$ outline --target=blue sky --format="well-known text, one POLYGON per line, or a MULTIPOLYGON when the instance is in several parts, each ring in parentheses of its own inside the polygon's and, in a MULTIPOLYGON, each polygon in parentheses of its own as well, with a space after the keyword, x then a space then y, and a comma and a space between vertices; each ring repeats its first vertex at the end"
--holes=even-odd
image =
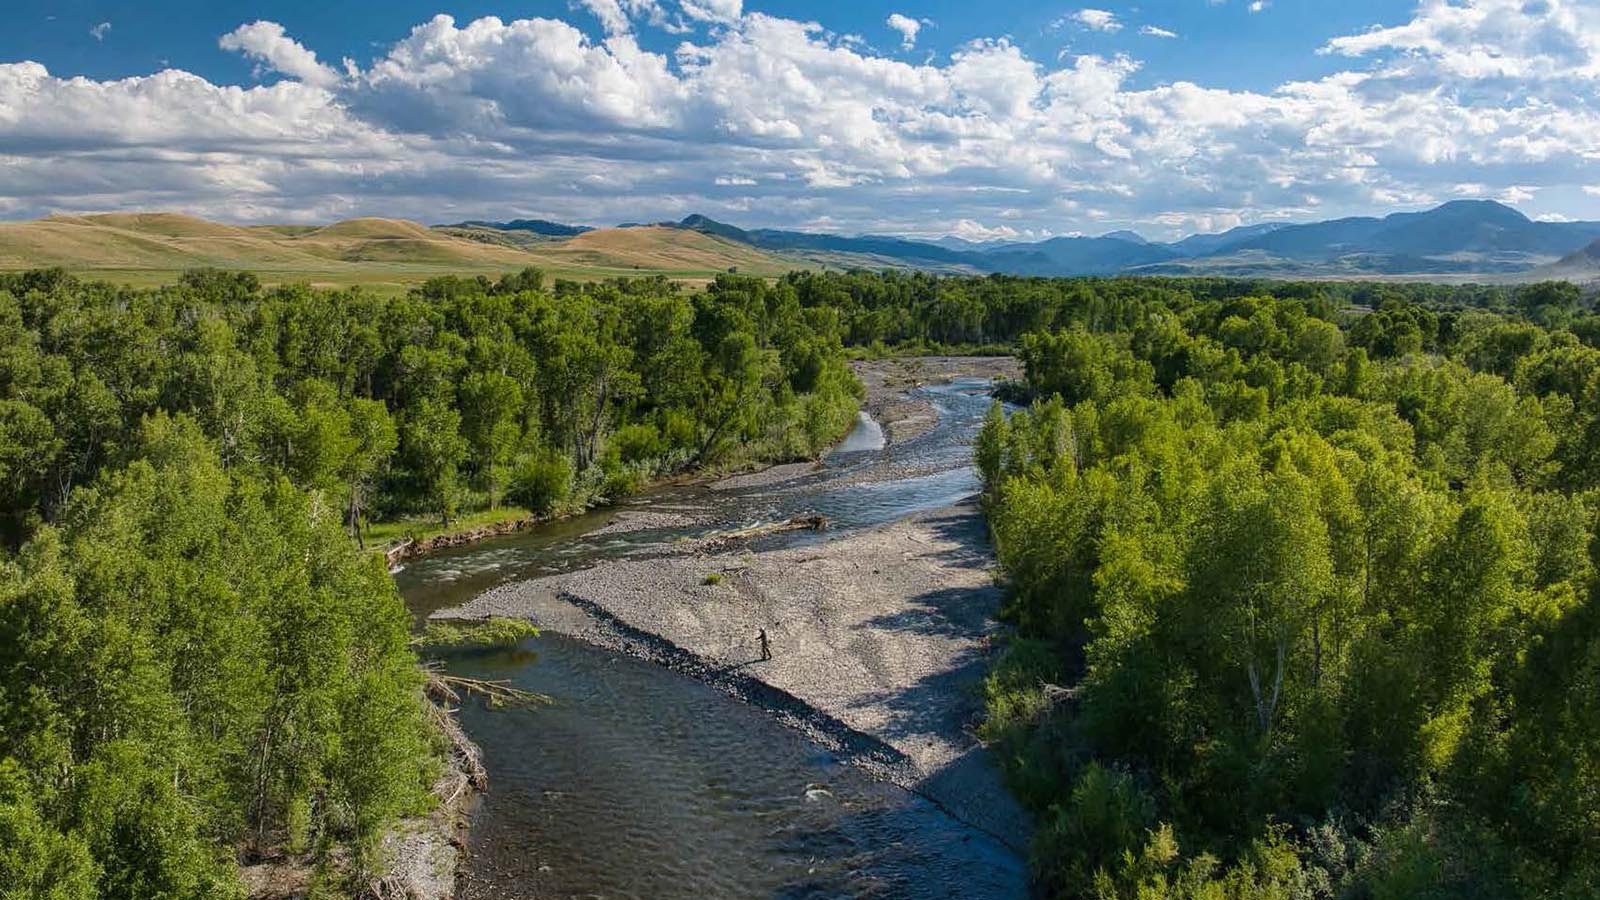
POLYGON ((13 4, 0 39, 0 158, 0 218, 119 208, 178 209, 234 221, 316 221, 358 214, 444 219, 537 215, 599 224, 702 212, 740 225, 1023 239, 1131 227, 1161 237, 1261 221, 1378 213, 1469 197, 1495 197, 1544 218, 1600 217, 1600 0, 1179 0, 1069 3, 741 0, 573 0, 569 2, 216 2, 59 0, 13 4))
MULTIPOLYGON (((1100 0, 1088 4, 938 0, 916 3, 782 0, 773 3, 756 0, 744 8, 798 20, 813 20, 838 33, 860 35, 885 53, 921 62, 930 53, 945 55, 970 40, 1008 35, 1034 58, 1049 59, 1061 52, 1136 53, 1146 64, 1134 81, 1144 84, 1186 79, 1226 88, 1266 90, 1283 81, 1321 76, 1337 69, 1340 62, 1314 53, 1331 36, 1407 21, 1415 5, 1393 0, 1281 0, 1253 14, 1248 1, 1164 0, 1130 5, 1100 0), (1111 33, 1054 23, 1096 3, 1128 24, 1111 33), (896 12, 933 22, 922 29, 914 49, 900 51, 901 35, 884 23, 896 12), (1170 41, 1139 34, 1139 26, 1163 28, 1180 35, 1170 41)), ((514 3, 401 0, 377 4, 314 2, 303 0, 270 3, 56 0, 24 3, 0 37, 0 59, 42 61, 54 74, 112 78, 146 74, 166 64, 179 67, 219 82, 248 79, 251 67, 241 56, 218 49, 216 37, 261 17, 279 22, 300 41, 325 57, 366 59, 381 52, 417 24, 443 12, 462 22, 492 15, 504 19, 543 17, 568 19, 597 39, 603 36, 599 21, 564 0, 514 3), (104 21, 113 25, 97 40, 90 30, 104 21)), ((640 44, 659 50, 671 50, 678 37, 656 31, 640 44)))

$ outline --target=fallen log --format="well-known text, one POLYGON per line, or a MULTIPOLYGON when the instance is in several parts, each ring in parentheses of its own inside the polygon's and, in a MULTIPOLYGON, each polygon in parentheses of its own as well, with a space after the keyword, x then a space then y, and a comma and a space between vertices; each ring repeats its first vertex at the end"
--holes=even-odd
POLYGON ((460 704, 463 694, 479 697, 492 707, 510 705, 525 706, 548 705, 554 701, 547 695, 515 687, 508 680, 488 680, 449 675, 430 663, 426 688, 430 698, 441 704, 448 702, 460 704))
POLYGON ((700 549, 707 551, 717 551, 754 538, 780 533, 805 530, 820 531, 827 528, 827 518, 818 512, 796 516, 782 522, 766 523, 711 536, 704 543, 700 549))

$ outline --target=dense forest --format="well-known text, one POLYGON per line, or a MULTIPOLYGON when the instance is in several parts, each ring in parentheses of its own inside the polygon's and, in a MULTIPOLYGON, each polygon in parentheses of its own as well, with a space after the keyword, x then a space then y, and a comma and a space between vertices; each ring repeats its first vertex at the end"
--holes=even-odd
POLYGON ((44 271, 0 277, 0 808, 0 894, 7 897, 208 898, 240 895, 236 864, 284 854, 331 862, 329 883, 382 865, 377 842, 387 822, 426 809, 440 747, 427 725, 409 618, 379 555, 357 550, 365 521, 419 513, 448 523, 460 510, 513 502, 540 513, 605 501, 681 468, 813 456, 853 423, 861 388, 844 363, 836 315, 758 280, 728 278, 691 295, 660 279, 546 290, 537 272, 491 280, 438 279, 402 297, 291 287, 263 290, 252 276, 199 271, 164 289, 132 290, 44 271))
POLYGON ((1143 283, 1067 313, 1019 340, 1032 407, 1007 418, 997 404, 975 448, 1018 637, 989 677, 987 735, 1000 744, 1014 789, 1041 818, 1034 863, 1047 894, 1099 898, 1354 897, 1591 897, 1600 894, 1600 605, 1595 595, 1596 486, 1600 486, 1600 331, 1570 284, 1541 284, 1511 292, 1437 289, 1424 298, 1385 288, 1372 304, 1352 307, 1348 286, 1216 292, 1202 285, 1143 283))
POLYGON ((960 277, 894 272, 797 272, 784 277, 779 284, 794 290, 803 306, 832 308, 841 319, 845 344, 871 352, 1013 352, 1016 341, 1024 334, 1077 325, 1098 331, 1128 329, 1152 297, 1171 298, 1176 305, 1265 295, 1308 302, 1326 315, 1343 308, 1377 309, 1386 305, 1449 312, 1458 310, 1507 308, 1515 302, 1511 289, 1502 286, 1356 282, 1292 282, 1205 278, 1053 278, 998 275, 960 277))
POLYGON ((539 273, 432 281, 402 296, 260 284, 251 275, 197 271, 166 287, 134 290, 42 271, 0 277, 0 894, 57 898, 238 897, 237 865, 284 854, 329 863, 329 878, 382 866, 378 837, 398 817, 426 811, 441 749, 426 715, 410 621, 378 554, 361 551, 370 523, 430 520, 441 528, 502 504, 546 515, 606 502, 680 471, 816 456, 849 428, 861 397, 848 354, 996 349, 1023 357, 1032 409, 991 416, 976 451, 1018 635, 989 679, 987 735, 999 745, 1015 789, 1042 821, 1035 863, 1046 893, 1093 897, 1580 896, 1600 878, 1600 617, 1591 598, 1600 430, 1600 323, 1564 285, 1523 289, 1151 279, 942 278, 903 273, 796 273, 774 282, 728 276, 692 292, 661 279, 546 285, 539 273))

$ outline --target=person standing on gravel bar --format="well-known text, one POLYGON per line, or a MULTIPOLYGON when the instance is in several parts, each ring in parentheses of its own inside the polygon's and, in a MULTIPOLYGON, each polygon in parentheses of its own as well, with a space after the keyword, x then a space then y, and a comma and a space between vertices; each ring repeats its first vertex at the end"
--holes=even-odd
POLYGON ((758 630, 758 637, 761 655, 761 661, 770 661, 772 657, 768 635, 763 627, 758 630))

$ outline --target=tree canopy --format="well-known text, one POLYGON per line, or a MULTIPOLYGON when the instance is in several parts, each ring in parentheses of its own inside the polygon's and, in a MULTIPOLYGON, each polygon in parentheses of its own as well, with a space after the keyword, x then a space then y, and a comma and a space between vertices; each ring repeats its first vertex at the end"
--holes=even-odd
POLYGON ((1600 356, 1574 332, 1548 328, 1583 321, 1569 290, 1534 286, 1489 311, 1384 298, 1375 309, 1340 309, 1298 297, 1148 295, 1119 322, 1085 322, 1025 335, 1020 343, 1033 405, 1007 419, 996 406, 977 442, 976 457, 1019 636, 988 680, 988 734, 1002 746, 1012 783, 1042 820, 1035 861, 1047 892, 1068 897, 1590 897, 1600 881, 1600 722, 1593 688, 1600 673, 1595 590, 1596 479, 1592 465, 1600 356))

